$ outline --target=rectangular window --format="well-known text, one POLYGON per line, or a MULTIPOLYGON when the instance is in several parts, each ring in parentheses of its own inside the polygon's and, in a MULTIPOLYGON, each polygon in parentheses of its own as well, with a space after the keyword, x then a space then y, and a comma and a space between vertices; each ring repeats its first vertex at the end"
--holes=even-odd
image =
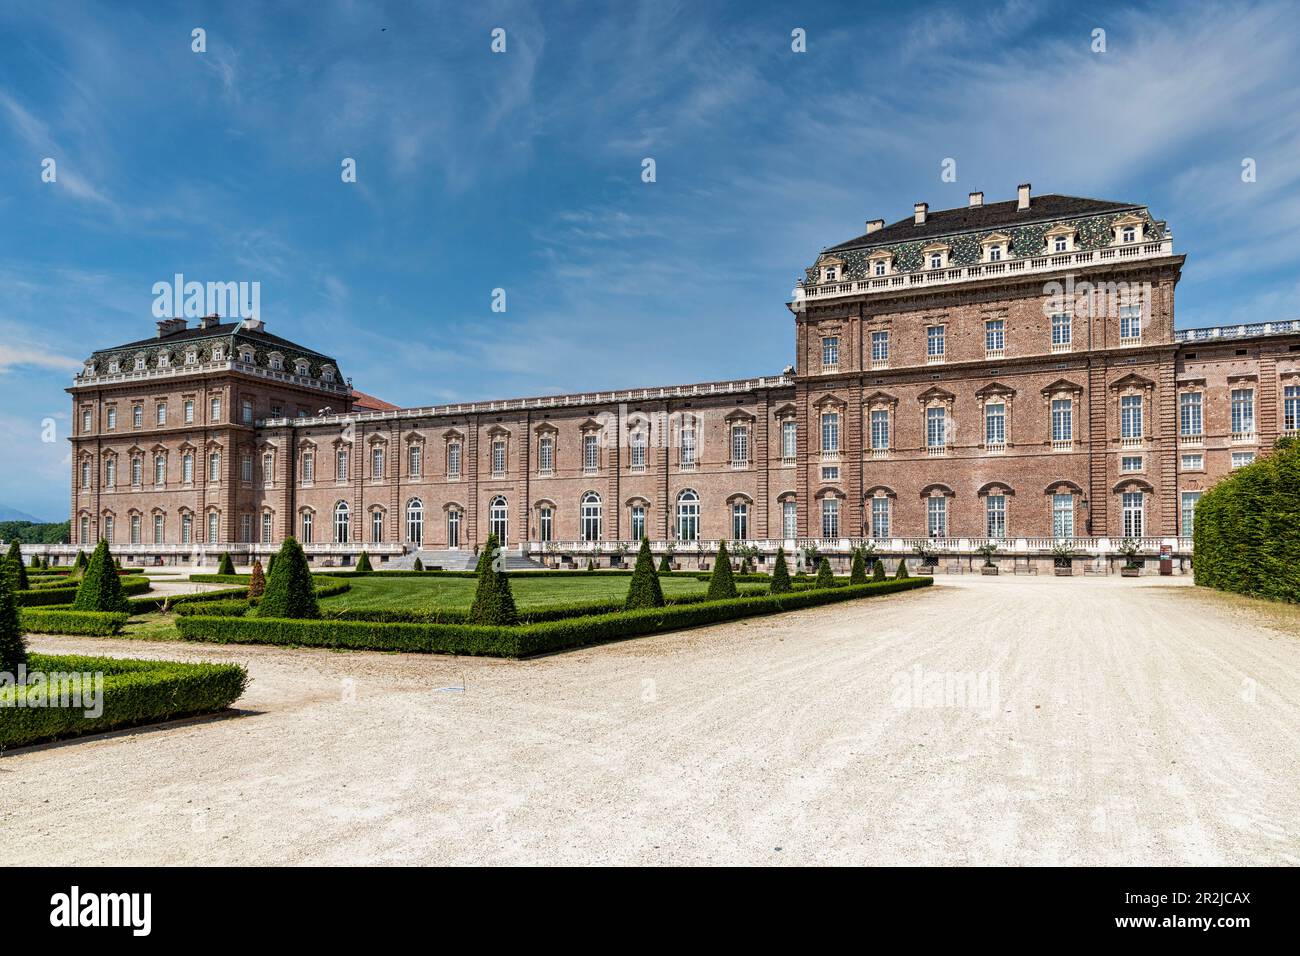
POLYGON ((272 515, 268 512, 263 512, 261 522, 261 544, 268 545, 272 543, 272 515))
POLYGON ((645 523, 645 507, 641 505, 632 506, 630 513, 631 521, 632 540, 639 541, 646 536, 645 523))
POLYGON ((1231 390, 1231 427, 1234 438, 1240 439, 1252 437, 1254 432, 1254 388, 1240 388, 1231 390))
POLYGON ((417 478, 421 476, 422 454, 422 446, 417 444, 408 445, 408 475, 412 478, 417 478))
POLYGON ((645 434, 641 432, 634 432, 631 438, 630 451, 630 467, 636 471, 644 471, 646 466, 647 443, 645 434))
POLYGON ((553 539, 553 510, 548 507, 544 507, 539 510, 539 538, 542 543, 549 542, 553 539))
POLYGON ((823 367, 833 367, 838 365, 839 347, 839 341, 838 337, 823 337, 822 342, 822 363, 823 367))
POLYGON ((1004 403, 998 402, 993 402, 985 404, 985 440, 986 446, 1005 446, 1006 435, 1005 430, 1006 408, 1004 403))
POLYGON ((219 396, 210 398, 210 416, 209 420, 214 423, 219 422, 221 418, 221 399, 219 396))
POLYGON ((379 543, 383 541, 384 512, 377 510, 371 511, 371 539, 372 543, 379 543))
POLYGON ((160 426, 165 426, 167 419, 167 408, 166 403, 159 403, 156 408, 156 424, 160 426))
POLYGON ((1200 437, 1202 433, 1202 394, 1198 392, 1184 392, 1179 395, 1180 435, 1184 437, 1200 437))
POLYGON ((190 424, 194 422, 194 404, 193 400, 185 400, 183 403, 183 423, 190 424))
POLYGON ((1139 440, 1143 435, 1143 400, 1141 395, 1126 395, 1121 397, 1121 438, 1139 440))
POLYGON ((241 403, 241 419, 244 424, 252 424, 254 420, 253 404, 251 400, 245 399, 241 403))
POLYGON ((90 543, 89 538, 90 538, 89 521, 89 517, 82 517, 79 522, 80 528, 80 543, 86 545, 90 543))
POLYGON ((186 484, 192 483, 193 479, 193 455, 187 454, 182 457, 182 482, 186 484))
POLYGON ((244 514, 240 516, 240 526, 241 530, 240 541, 247 543, 252 543, 252 516, 249 514, 244 514))
POLYGON ((554 442, 552 436, 541 436, 538 441, 538 458, 539 472, 544 475, 553 473, 554 467, 554 442))
POLYGON ((823 413, 821 417, 822 437, 822 454, 837 454, 839 450, 839 414, 834 412, 823 413))
POLYGON ((839 500, 832 498, 827 498, 822 500, 822 538, 839 538, 839 500))
POLYGON ((782 536, 786 539, 794 539, 797 535, 797 506, 795 502, 788 500, 782 503, 782 536))
POLYGON ((304 482, 314 482, 314 453, 308 451, 303 453, 302 460, 302 477, 304 482))
POLYGON ((339 449, 336 453, 336 480, 341 481, 346 481, 348 477, 348 451, 345 449, 339 449))
POLYGON ((733 467, 749 465, 749 432, 747 426, 739 425, 733 425, 731 433, 731 460, 733 467))
POLYGON ((888 363, 889 357, 889 332, 885 330, 871 332, 871 358, 873 367, 882 367, 888 363))
POLYGON ((886 497, 876 497, 871 499, 871 534, 873 538, 878 539, 889 538, 891 533, 890 522, 890 499, 886 497))
POLYGON ((599 467, 599 451, 598 436, 594 434, 587 434, 583 436, 583 463, 584 471, 589 472, 596 471, 599 467))
POLYGON ((88 461, 83 461, 81 465, 81 477, 80 484, 82 489, 89 489, 91 485, 91 463, 88 461))
POLYGON ((1140 341, 1141 335, 1141 305, 1128 305, 1120 307, 1120 332, 1121 344, 1130 343, 1140 341))
POLYGON ((839 479, 840 471, 838 466, 829 466, 821 468, 821 477, 823 482, 828 481, 834 481, 839 479))
POLYGON ((1006 496, 998 494, 991 494, 986 497, 986 536, 990 538, 1004 538, 1006 531, 1006 496))
POLYGON ((87 434, 92 431, 93 417, 93 412, 89 409, 84 409, 82 415, 82 426, 81 430, 83 434, 87 434))
POLYGON ((927 498, 927 533, 930 538, 943 538, 947 536, 947 498, 942 496, 927 498))
POLYGON ((495 476, 503 476, 506 471, 506 442, 501 439, 493 440, 491 451, 491 457, 492 474, 495 476))
POLYGON ((1288 385, 1283 388, 1284 397, 1283 410, 1283 427, 1285 431, 1290 432, 1300 431, 1300 385, 1288 385))
POLYGON ((1072 399, 1054 399, 1051 404, 1051 414, 1052 438, 1053 442, 1072 442, 1072 399))
POLYGON ((160 514, 155 514, 153 518, 153 543, 158 544, 164 543, 164 535, 165 531, 164 516, 160 514))
POLYGON ((104 517, 104 538, 111 543, 114 541, 114 517, 110 515, 104 517))
POLYGON ((135 405, 132 409, 132 420, 133 428, 138 429, 142 427, 143 419, 143 405, 135 405))
POLYGON ((137 545, 141 544, 142 524, 142 520, 140 515, 132 515, 130 518, 130 544, 137 545))
POLYGON ((117 420, 117 412, 116 407, 110 406, 106 412, 106 426, 108 430, 113 430, 116 428, 117 420))
POLYGON ((1185 471, 1199 471, 1204 469, 1204 463, 1203 454, 1199 453, 1192 453, 1181 455, 1181 469, 1185 471))
POLYGON ((1231 456, 1231 464, 1233 469, 1238 468, 1253 464, 1255 457, 1254 452, 1233 452, 1231 456))
POLYGON ((1127 492, 1122 495, 1123 521, 1123 530, 1125 538, 1141 538, 1144 533, 1144 494, 1140 492, 1127 492))
POLYGON ((183 514, 181 518, 181 543, 188 544, 192 542, 192 530, 193 520, 191 515, 187 514, 183 514))
POLYGON ((312 543, 313 535, 313 526, 314 520, 312 511, 303 511, 301 515, 301 543, 308 544, 312 543))
POLYGON ((166 458, 158 455, 155 459, 155 485, 161 485, 165 484, 166 478, 166 458))
POLYGON ((732 539, 737 540, 748 540, 748 504, 741 502, 735 502, 732 507, 732 539))
POLYGON ((251 454, 245 453, 241 459, 241 480, 244 482, 251 482, 253 477, 253 462, 251 454))
POLYGON ((1053 537, 1057 539, 1074 538, 1074 496, 1070 494, 1054 494, 1052 500, 1052 519, 1053 537))
POLYGON ((1121 456, 1121 471, 1126 472, 1141 472, 1143 465, 1143 456, 1121 456))
POLYGON ((372 447, 372 479, 383 479, 385 472, 385 457, 383 447, 372 447))
POLYGON ((946 446, 946 409, 942 407, 931 407, 926 410, 926 431, 927 447, 933 449, 940 449, 946 446))
POLYGON ((1190 537, 1193 533, 1196 503, 1202 495, 1200 491, 1183 492, 1181 496, 1181 524, 1180 535, 1190 537))
POLYGON ((105 464, 105 485, 110 488, 115 487, 116 483, 116 460, 110 457, 105 464))
POLYGON ((269 452, 262 455, 262 471, 264 484, 270 486, 274 480, 274 454, 269 452))
POLYGON ((215 511, 208 514, 208 531, 207 538, 209 544, 216 544, 219 540, 219 526, 220 516, 215 511))
POLYGON ((797 460, 797 427, 794 421, 784 421, 782 425, 782 459, 787 462, 797 460))
POLYGON ((1053 351, 1068 351, 1072 344, 1072 316, 1067 313, 1058 313, 1051 316, 1051 343, 1053 351))
POLYGON ((870 429, 871 449, 878 451, 885 451, 890 447, 889 426, 889 413, 887 409, 875 409, 870 412, 870 429))
POLYGON ((927 359, 931 361, 941 360, 945 354, 945 326, 927 326, 927 359))
POLYGON ((461 472, 461 447, 459 442, 454 442, 448 445, 448 450, 447 454, 448 466, 447 470, 449 477, 459 477, 461 472))
POLYGON ((142 484, 142 458, 136 457, 131 460, 131 485, 139 488, 142 484))
POLYGON ((696 448, 696 442, 695 431, 693 427, 683 427, 681 431, 680 464, 683 468, 693 468, 695 464, 696 448))
POLYGON ((1000 354, 1005 350, 1005 320, 999 319, 986 321, 986 352, 1000 354))

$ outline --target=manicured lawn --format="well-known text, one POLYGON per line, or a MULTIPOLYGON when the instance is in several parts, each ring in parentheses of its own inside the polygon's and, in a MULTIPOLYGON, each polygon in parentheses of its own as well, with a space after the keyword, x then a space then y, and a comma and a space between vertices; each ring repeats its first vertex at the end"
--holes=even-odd
MULTIPOLYGON (((431 575, 426 577, 355 577, 347 579, 352 586, 348 592, 321 600, 322 613, 327 614, 345 609, 377 609, 428 610, 446 608, 469 608, 478 582, 471 578, 454 578, 431 575)), ((631 578, 626 575, 604 575, 596 572, 587 577, 515 577, 510 582, 516 604, 521 610, 566 604, 620 600, 626 597, 631 578)), ((687 577, 661 579, 665 596, 669 598, 706 593, 707 582, 687 577)), ((763 586, 749 586, 764 591, 763 586)))

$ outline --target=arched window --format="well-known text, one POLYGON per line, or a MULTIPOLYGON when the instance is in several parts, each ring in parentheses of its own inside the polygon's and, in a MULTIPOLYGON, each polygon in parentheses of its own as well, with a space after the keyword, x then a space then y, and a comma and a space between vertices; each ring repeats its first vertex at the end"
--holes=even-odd
POLYGON ((301 517, 301 543, 310 545, 313 541, 313 525, 314 515, 312 511, 307 510, 302 512, 301 517))
POLYGON ((422 542, 424 508, 420 499, 416 498, 408 502, 406 512, 406 540, 417 545, 422 542))
POLYGON ((371 513, 371 541, 374 543, 381 543, 384 539, 384 526, 385 512, 381 509, 375 508, 371 513))
POLYGON ((582 540, 587 541, 597 541, 601 539, 602 512, 601 497, 594 492, 588 492, 583 496, 581 504, 582 540))
POLYGON ((699 539, 700 514, 699 497, 697 493, 689 489, 680 493, 677 498, 677 523, 678 539, 684 541, 695 541, 699 539))
POLYGON ((498 496, 492 499, 489 509, 489 532, 497 537, 499 543, 504 546, 507 540, 508 522, 508 508, 506 500, 503 496, 498 496))
POLYGON ((349 507, 345 501, 339 500, 336 505, 334 511, 334 543, 346 543, 350 541, 349 518, 349 507))

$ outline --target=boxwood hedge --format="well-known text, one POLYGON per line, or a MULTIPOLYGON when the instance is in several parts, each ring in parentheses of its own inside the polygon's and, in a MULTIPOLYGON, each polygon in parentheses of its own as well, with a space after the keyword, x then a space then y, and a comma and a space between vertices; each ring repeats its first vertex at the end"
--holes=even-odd
POLYGON ((131 615, 124 612, 78 611, 66 609, 25 608, 20 610, 20 622, 24 633, 96 636, 109 636, 119 633, 131 615))
POLYGON ((892 593, 931 584, 931 579, 909 579, 807 590, 776 595, 751 596, 543 621, 508 627, 477 626, 458 622, 438 623, 363 622, 336 619, 314 620, 192 616, 179 618, 176 625, 183 639, 224 643, 261 643, 319 647, 517 657, 567 649, 652 633, 694 627, 743 618, 892 593))
POLYGON ((31 688, 0 688, 0 747, 14 747, 219 711, 231 706, 243 693, 248 677, 244 668, 232 664, 188 663, 38 654, 28 654, 28 672, 104 674, 101 716, 87 717, 82 707, 46 707, 12 706, 21 693, 31 700, 36 692, 31 688))
POLYGON ((1201 496, 1196 506, 1193 536, 1193 571, 1196 584, 1255 596, 1291 602, 1300 601, 1300 441, 1284 437, 1276 442, 1273 452, 1250 465, 1237 469, 1201 496))

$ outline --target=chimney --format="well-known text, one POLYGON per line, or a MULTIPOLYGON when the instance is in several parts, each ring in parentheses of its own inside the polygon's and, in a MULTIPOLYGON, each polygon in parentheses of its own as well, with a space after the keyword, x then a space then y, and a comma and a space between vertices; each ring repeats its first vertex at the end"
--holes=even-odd
POLYGON ((157 337, 160 339, 185 330, 187 326, 186 318, 171 318, 163 320, 157 322, 157 337))
POLYGON ((976 191, 974 192, 970 192, 968 197, 969 201, 969 207, 973 208, 983 206, 983 191, 976 191))
POLYGON ((214 314, 201 317, 199 321, 198 328, 202 330, 207 330, 219 324, 220 320, 220 315, 214 314))
POLYGON ((1031 184, 1025 183, 1018 186, 1018 195, 1017 210, 1026 210, 1030 208, 1030 198, 1031 184))
POLYGON ((264 328, 264 322, 259 318, 254 317, 252 318, 247 318, 243 320, 243 329, 251 331, 262 331, 264 328))
POLYGON ((868 235, 876 232, 882 229, 884 225, 884 219, 874 219, 866 222, 866 231, 868 235))
POLYGON ((914 204, 914 223, 920 225, 925 223, 928 209, 928 203, 921 202, 914 204))

